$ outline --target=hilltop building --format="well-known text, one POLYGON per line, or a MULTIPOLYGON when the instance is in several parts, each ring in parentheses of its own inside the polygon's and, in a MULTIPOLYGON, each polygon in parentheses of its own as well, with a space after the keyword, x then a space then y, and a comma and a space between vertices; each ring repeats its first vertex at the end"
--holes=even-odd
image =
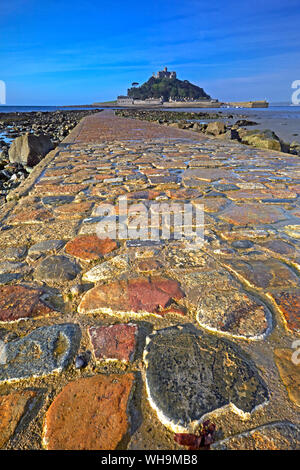
POLYGON ((163 99, 161 98, 150 98, 143 100, 136 100, 127 96, 118 96, 117 99, 117 105, 122 105, 120 106, 126 105, 130 106, 131 105, 150 105, 150 106, 163 104, 163 99))
POLYGON ((175 71, 174 71, 169 72, 165 66, 164 70, 160 71, 157 72, 157 74, 153 73, 153 77, 155 78, 159 78, 159 79, 163 78, 176 79, 177 76, 175 71))
POLYGON ((139 106, 146 106, 151 107, 159 106, 170 107, 174 106, 177 107, 189 105, 194 107, 198 106, 203 107, 211 107, 219 105, 217 100, 212 100, 210 96, 201 88, 191 83, 187 80, 179 80, 175 71, 168 71, 167 67, 155 73, 144 83, 137 88, 138 83, 134 82, 132 87, 128 89, 126 96, 117 96, 117 105, 122 107, 139 106))

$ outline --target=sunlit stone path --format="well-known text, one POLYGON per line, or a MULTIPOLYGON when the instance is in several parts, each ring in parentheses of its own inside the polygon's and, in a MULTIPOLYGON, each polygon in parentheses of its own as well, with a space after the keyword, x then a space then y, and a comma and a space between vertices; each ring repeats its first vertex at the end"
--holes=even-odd
MULTIPOLYGON (((223 140, 204 137, 199 134, 140 121, 115 117, 111 110, 84 119, 61 145, 42 160, 26 181, 13 192, 1 215, 0 246, 0 447, 12 449, 184 449, 174 441, 174 433, 197 433, 201 422, 209 419, 216 427, 212 449, 294 449, 300 447, 300 344, 299 251, 300 229, 300 166, 298 157, 273 151, 263 151, 223 140), (150 209, 159 203, 204 208, 204 244, 194 245, 189 237, 145 240, 113 236, 113 230, 103 240, 96 235, 102 219, 98 209, 105 203, 115 207, 120 230, 124 229, 125 214, 119 204, 120 197, 126 197, 129 209, 140 202, 150 209)), ((168 228, 168 221, 162 219, 160 229, 168 228)))

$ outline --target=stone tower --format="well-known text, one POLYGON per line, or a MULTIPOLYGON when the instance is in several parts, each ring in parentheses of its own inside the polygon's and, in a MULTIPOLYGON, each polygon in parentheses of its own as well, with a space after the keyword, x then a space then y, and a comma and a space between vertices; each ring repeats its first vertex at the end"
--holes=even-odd
POLYGON ((169 72, 167 69, 167 67, 164 67, 164 70, 160 71, 157 72, 157 74, 153 73, 153 77, 156 78, 167 78, 171 79, 176 78, 176 72, 174 71, 169 72))

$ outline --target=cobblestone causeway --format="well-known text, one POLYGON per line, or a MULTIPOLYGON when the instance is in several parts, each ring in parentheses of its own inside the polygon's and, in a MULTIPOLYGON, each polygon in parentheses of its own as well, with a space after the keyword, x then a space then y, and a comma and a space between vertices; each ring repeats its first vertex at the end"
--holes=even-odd
MULTIPOLYGON (((28 179, 13 192, 1 215, 0 238, 0 445, 6 449, 183 449, 173 440, 176 432, 196 432, 201 422, 208 419, 216 425, 214 449, 300 449, 300 401, 299 395, 300 371, 299 253, 300 233, 300 157, 273 151, 260 150, 236 143, 143 121, 115 117, 113 111, 104 111, 83 119, 67 138, 36 167, 28 179), (149 209, 154 203, 204 205, 204 244, 195 247, 188 238, 178 239, 134 240, 130 237, 117 238, 111 229, 106 240, 97 236, 101 204, 117 205, 119 228, 123 230, 125 213, 118 203, 120 196, 127 196, 129 208, 141 202, 149 209)), ((161 220, 160 230, 168 228, 168 221, 161 220)))

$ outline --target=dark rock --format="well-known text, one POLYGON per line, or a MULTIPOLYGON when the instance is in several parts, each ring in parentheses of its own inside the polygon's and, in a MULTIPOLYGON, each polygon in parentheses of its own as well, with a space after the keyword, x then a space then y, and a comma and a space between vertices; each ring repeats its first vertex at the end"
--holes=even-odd
POLYGON ((23 277, 21 273, 7 273, 3 274, 0 274, 0 285, 4 285, 16 280, 20 279, 23 277))
POLYGON ((240 138, 239 134, 237 130, 232 128, 232 129, 229 130, 229 134, 228 137, 232 140, 240 140, 240 138))
POLYGON ((75 368, 78 369, 85 368, 88 364, 90 360, 91 356, 91 355, 90 351, 87 351, 83 353, 78 355, 75 360, 75 368))
POLYGON ((46 205, 57 206, 63 204, 71 203, 74 199, 74 196, 67 196, 69 195, 63 196, 64 195, 60 196, 49 196, 42 198, 42 203, 46 205))
POLYGON ((14 273, 22 273, 24 274, 30 270, 30 269, 27 263, 17 262, 5 261, 1 263, 0 264, 0 274, 14 273))
POLYGON ((65 242, 62 240, 58 240, 52 239, 54 240, 47 240, 37 243, 36 244, 31 246, 28 251, 28 256, 34 256, 39 255, 53 251, 56 251, 63 247, 65 242))
POLYGON ((9 158, 10 162, 17 162, 32 167, 39 163, 40 160, 50 151, 54 148, 54 146, 51 140, 48 136, 44 135, 36 136, 32 134, 26 134, 16 138, 13 142, 9 150, 9 158))
POLYGON ((60 255, 56 256, 52 256, 48 257, 41 261, 39 265, 36 269, 34 273, 34 277, 39 280, 53 280, 62 281, 71 280, 75 278, 80 271, 79 266, 64 256, 60 255))
POLYGON ((235 126, 241 127, 246 126, 258 125, 258 123, 253 121, 242 119, 241 120, 237 120, 235 124, 235 126))
POLYGON ((146 376, 147 386, 150 402, 164 423, 176 429, 188 430, 206 414, 230 404, 234 406, 241 415, 252 412, 256 406, 263 404, 268 400, 268 391, 257 370, 237 347, 229 342, 212 335, 208 335, 201 332, 192 325, 180 325, 160 330, 150 336, 150 340, 145 349, 144 358, 146 366, 146 376))
POLYGON ((206 129, 206 133, 209 134, 217 136, 218 135, 225 133, 225 125, 224 123, 219 121, 214 121, 216 122, 209 123, 206 129))
POLYGON ((3 250, 2 249, 1 257, 2 257, 7 260, 12 261, 18 261, 22 259, 26 256, 27 250, 26 246, 18 246, 16 247, 9 247, 3 250))
POLYGON ((214 183, 214 188, 218 191, 227 191, 237 190, 241 189, 237 186, 233 184, 227 183, 216 183, 215 185, 214 183))
POLYGON ((236 240, 238 241, 234 241, 232 244, 233 247, 239 249, 247 249, 252 247, 254 243, 248 240, 236 240))

